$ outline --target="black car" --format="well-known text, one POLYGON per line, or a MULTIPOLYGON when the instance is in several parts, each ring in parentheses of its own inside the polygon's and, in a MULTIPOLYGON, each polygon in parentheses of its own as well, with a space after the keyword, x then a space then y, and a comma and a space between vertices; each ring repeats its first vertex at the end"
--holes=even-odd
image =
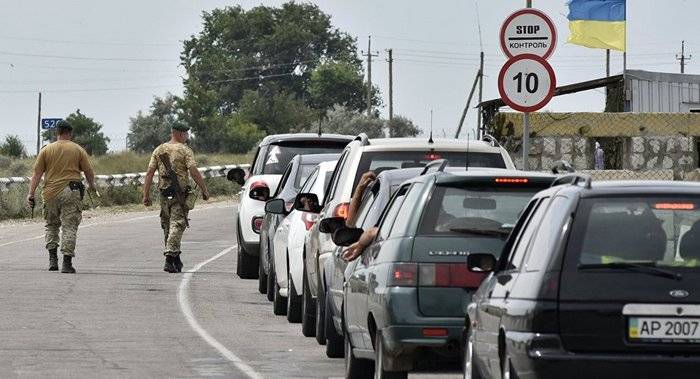
POLYGON ((283 214, 278 214, 267 212, 265 214, 260 232, 260 242, 259 285, 259 291, 264 294, 268 294, 268 300, 273 301, 272 291, 268 290, 274 286, 274 273, 272 261, 274 258, 274 244, 272 243, 275 232, 282 221, 291 210, 296 196, 304 183, 316 166, 321 162, 338 160, 339 154, 311 154, 309 155, 298 155, 293 158, 287 166, 283 173, 276 191, 270 199, 282 199, 285 201, 287 213, 283 214))
POLYGON ((486 254, 471 256, 468 263, 469 270, 494 271, 481 285, 468 309, 469 336, 465 355, 465 378, 698 378, 700 365, 700 185, 695 183, 667 182, 608 182, 592 183, 589 177, 573 175, 557 180, 557 185, 536 195, 521 215, 497 262, 486 254))

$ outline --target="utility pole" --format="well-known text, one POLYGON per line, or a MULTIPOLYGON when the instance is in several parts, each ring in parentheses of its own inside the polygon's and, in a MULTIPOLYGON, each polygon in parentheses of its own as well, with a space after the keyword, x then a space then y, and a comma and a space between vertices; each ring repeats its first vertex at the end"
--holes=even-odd
POLYGON ((686 61, 691 60, 692 56, 693 55, 685 56, 685 42, 683 39, 682 43, 682 47, 681 52, 679 57, 678 53, 675 58, 680 61, 680 71, 682 74, 685 73, 685 69, 686 61))
POLYGON ((393 49, 387 49, 388 56, 389 78, 389 121, 388 134, 391 139, 392 135, 393 113, 393 49))
POLYGON ((371 34, 368 38, 368 49, 366 53, 362 51, 362 55, 367 58, 367 112, 368 116, 371 116, 372 108, 372 58, 378 56, 378 52, 373 53, 371 49, 371 34))
MULTIPOLYGON (((464 109, 459 123, 457 131, 455 135, 455 139, 458 139, 462 129, 469 107, 477 85, 481 80, 482 75, 481 71, 478 71, 475 78, 464 109)), ((480 125, 477 125, 477 128, 480 128, 480 125)))
POLYGON ((41 115, 42 95, 40 91, 38 94, 38 106, 37 127, 37 143, 36 147, 37 155, 39 154, 41 147, 41 115))
POLYGON ((479 140, 484 134, 484 129, 482 125, 482 111, 481 104, 483 100, 483 83, 484 61, 484 54, 483 49, 480 53, 480 66, 478 75, 479 85, 478 103, 479 105, 477 111, 477 117, 476 136, 479 140))
MULTIPOLYGON (((525 112, 523 115, 523 136, 522 140, 523 154, 523 170, 528 172, 529 168, 530 140, 530 131, 529 133, 530 125, 530 120, 529 113, 525 112)), ((526 8, 532 8, 532 0, 526 0, 526 8)))

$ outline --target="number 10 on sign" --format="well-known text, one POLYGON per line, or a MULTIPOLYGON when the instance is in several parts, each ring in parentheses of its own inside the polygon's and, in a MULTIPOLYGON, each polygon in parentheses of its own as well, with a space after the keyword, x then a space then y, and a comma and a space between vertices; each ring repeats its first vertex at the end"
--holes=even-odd
POLYGON ((502 99, 505 103, 513 109, 522 112, 533 112, 538 110, 545 106, 553 97, 556 86, 556 80, 554 72, 549 63, 542 58, 538 56, 530 54, 523 54, 510 59, 503 67, 500 72, 498 82, 499 91, 502 99))

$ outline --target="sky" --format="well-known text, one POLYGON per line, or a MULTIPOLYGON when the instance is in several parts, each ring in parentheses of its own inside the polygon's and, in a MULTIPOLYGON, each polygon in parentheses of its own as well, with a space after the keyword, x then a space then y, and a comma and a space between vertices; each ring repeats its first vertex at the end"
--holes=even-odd
MULTIPOLYGON (((201 31, 201 12, 237 4, 247 9, 259 5, 276 6, 284 1, 156 0, 91 1, 87 0, 24 0, 1 2, 0 12, 0 139, 9 134, 18 135, 32 153, 36 152, 37 92, 42 91, 42 117, 64 117, 77 109, 101 123, 114 151, 125 149, 130 117, 149 107, 154 97, 168 93, 182 94, 182 68, 178 65, 182 41, 201 31)), ((524 6, 525 0, 317 0, 312 2, 331 15, 334 26, 358 38, 358 50, 367 50, 367 37, 372 34, 372 50, 379 53, 373 64, 373 82, 381 89, 385 104, 380 110, 385 117, 388 113, 388 69, 386 48, 394 50, 394 113, 409 117, 425 131, 429 130, 431 109, 435 136, 453 137, 477 70, 481 43, 485 54, 484 100, 498 97, 496 78, 505 58, 499 47, 498 30, 509 14, 524 6)), ((680 0, 630 0, 628 4, 628 68, 667 72, 680 72, 676 54, 680 52, 681 40, 686 40, 686 55, 700 51, 700 25, 695 17, 700 11, 700 2, 680 0)), ((565 0, 534 0, 532 5, 548 14, 557 26, 559 38, 557 49, 550 59, 560 85, 603 77, 605 73, 605 51, 568 44, 567 6, 565 0)), ((604 107, 604 90, 600 89, 553 99, 543 110, 554 112, 602 111, 604 107)), ((612 74, 622 72, 622 55, 613 51, 612 74)), ((476 123, 476 112, 470 109, 465 126, 472 134, 476 123)), ((686 67, 686 73, 700 73, 697 61, 691 58, 686 67)))

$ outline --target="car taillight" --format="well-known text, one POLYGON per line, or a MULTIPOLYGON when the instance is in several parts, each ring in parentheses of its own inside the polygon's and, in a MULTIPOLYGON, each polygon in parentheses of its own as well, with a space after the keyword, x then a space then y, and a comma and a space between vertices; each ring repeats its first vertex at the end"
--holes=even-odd
POLYGON ((335 207, 333 214, 333 217, 340 217, 344 219, 347 219, 348 215, 349 205, 349 203, 341 203, 335 207))
POLYGON ((477 288, 486 276, 486 273, 473 272, 469 271, 466 264, 462 263, 440 263, 436 264, 420 264, 419 271, 419 286, 428 287, 450 287, 473 288, 477 288))
POLYGON ((395 263, 391 265, 390 273, 390 277, 388 281, 388 286, 411 287, 415 287, 417 283, 417 272, 418 268, 416 263, 395 263))
POLYGON ((254 232, 259 234, 262 227, 263 221, 264 218, 260 216, 255 216, 257 217, 253 217, 251 224, 254 232))
POLYGON ((529 183, 529 179, 527 178, 496 178, 494 183, 501 184, 525 184, 529 183))
POLYGON ((424 160, 428 160, 431 161, 440 159, 443 157, 439 154, 435 153, 429 153, 424 156, 424 160))
POLYGON ((446 337, 448 334, 448 330, 445 328, 422 328, 422 333, 424 337, 446 337))
POLYGON ((307 231, 311 229, 315 223, 316 221, 316 216, 312 214, 307 212, 303 212, 301 216, 301 218, 304 223, 305 227, 307 231))

